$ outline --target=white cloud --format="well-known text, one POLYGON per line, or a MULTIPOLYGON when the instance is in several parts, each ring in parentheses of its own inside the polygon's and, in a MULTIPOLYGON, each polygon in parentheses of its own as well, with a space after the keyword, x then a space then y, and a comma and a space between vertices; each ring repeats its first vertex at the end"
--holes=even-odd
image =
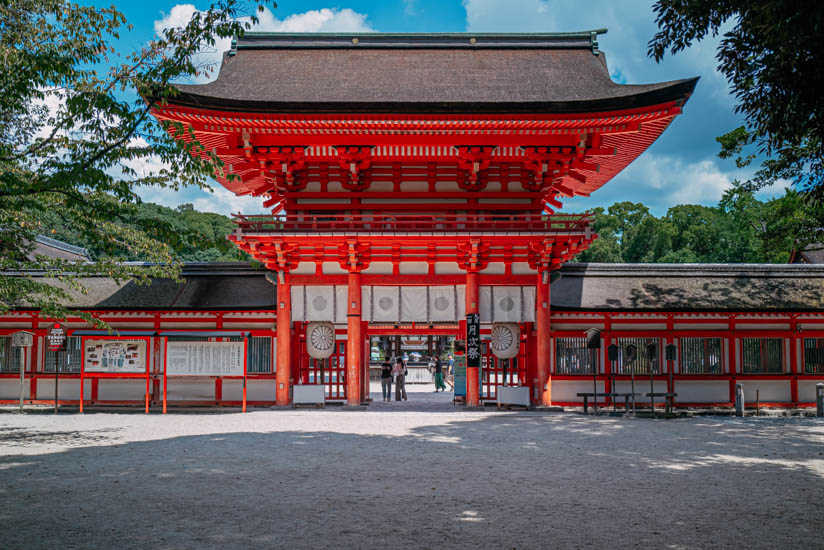
POLYGON ((262 207, 262 197, 236 196, 215 182, 213 186, 213 192, 197 188, 187 188, 176 191, 172 189, 152 187, 143 189, 139 194, 144 202, 150 202, 173 208, 186 203, 193 204, 194 208, 199 211, 219 213, 228 216, 234 213, 241 212, 245 214, 266 214, 271 213, 262 207))
POLYGON ((407 16, 413 16, 417 15, 417 0, 403 0, 404 6, 404 14, 407 16))
MULTIPOLYGON (((356 12, 351 9, 324 8, 291 15, 282 20, 276 17, 267 7, 262 12, 257 14, 260 21, 249 30, 253 32, 375 32, 366 20, 368 15, 356 12)), ((216 79, 223 53, 231 47, 231 39, 227 38, 218 40, 214 47, 206 47, 196 59, 196 65, 212 67, 210 73, 205 71, 191 80, 196 83, 203 83, 216 79)), ((178 28, 186 25, 196 10, 193 4, 178 4, 160 19, 154 22, 154 30, 159 36, 166 28, 178 28)), ((249 18, 240 18, 247 21, 249 18)))
POLYGON ((738 172, 725 172, 714 159, 704 159, 689 163, 678 157, 647 152, 641 156, 621 173, 588 198, 580 198, 564 201, 564 211, 578 211, 587 210, 597 206, 608 206, 615 202, 623 201, 642 202, 656 215, 664 215, 669 207, 680 204, 701 204, 711 206, 717 204, 724 192, 731 187, 734 179, 747 179, 738 172))

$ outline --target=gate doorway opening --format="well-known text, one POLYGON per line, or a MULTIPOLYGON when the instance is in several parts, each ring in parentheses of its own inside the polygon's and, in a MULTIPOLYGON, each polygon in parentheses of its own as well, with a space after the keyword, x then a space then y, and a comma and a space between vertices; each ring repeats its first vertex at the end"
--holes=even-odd
POLYGON ((427 384, 433 382, 433 377, 431 369, 434 365, 434 357, 440 357, 443 363, 444 377, 446 374, 447 356, 454 352, 454 345, 457 335, 453 334, 417 334, 403 333, 375 335, 370 332, 369 345, 370 382, 380 382, 381 365, 388 360, 391 364, 396 357, 400 357, 405 361, 407 368, 406 384, 427 384))

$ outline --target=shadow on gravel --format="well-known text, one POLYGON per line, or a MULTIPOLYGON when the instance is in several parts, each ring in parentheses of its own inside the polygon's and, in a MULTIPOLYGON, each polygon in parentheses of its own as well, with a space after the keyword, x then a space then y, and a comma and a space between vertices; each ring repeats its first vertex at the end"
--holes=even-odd
MULTIPOLYGON (((327 548, 503 548, 596 547, 699 548, 723 546, 790 547, 819 546, 824 478, 824 423, 806 419, 724 420, 708 418, 663 421, 555 415, 504 415, 421 426, 404 435, 359 435, 331 431, 233 432, 101 445, 107 439, 117 441, 117 430, 49 432, 0 430, 0 520, 3 548, 143 548, 298 547, 327 548), (95 444, 58 453, 31 455, 14 453, 28 439, 95 444)), ((257 412, 262 422, 285 425, 290 419, 275 412, 257 412)))

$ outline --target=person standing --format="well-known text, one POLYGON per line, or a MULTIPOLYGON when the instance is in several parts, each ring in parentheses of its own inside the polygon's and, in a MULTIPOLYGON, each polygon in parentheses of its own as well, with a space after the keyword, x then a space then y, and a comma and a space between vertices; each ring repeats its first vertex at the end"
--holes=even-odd
POLYGON ((450 391, 454 391, 454 374, 453 370, 454 364, 454 360, 451 354, 447 358, 447 372, 446 381, 450 387, 450 391))
POLYGON ((381 378, 383 401, 391 401, 392 391, 392 367, 391 363, 387 359, 382 365, 381 378))
POLYGON ((396 387, 395 392, 395 401, 401 401, 401 397, 405 401, 407 398, 405 387, 405 367, 401 357, 400 356, 396 358, 392 373, 395 378, 395 383, 396 387))
POLYGON ((435 393, 436 393, 440 390, 446 391, 446 385, 444 384, 443 371, 443 365, 440 357, 436 357, 434 366, 435 388, 436 386, 435 393))

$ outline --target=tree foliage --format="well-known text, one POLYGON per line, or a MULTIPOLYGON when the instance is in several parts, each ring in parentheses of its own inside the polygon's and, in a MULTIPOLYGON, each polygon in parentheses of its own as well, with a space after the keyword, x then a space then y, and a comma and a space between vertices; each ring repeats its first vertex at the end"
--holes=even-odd
POLYGON ((784 196, 764 201, 759 201, 748 187, 736 182, 733 188, 725 192, 717 206, 679 205, 670 208, 664 216, 655 218, 643 204, 628 202, 615 203, 607 209, 599 208, 594 209, 593 227, 599 236, 589 249, 578 255, 575 261, 618 263, 786 263, 793 249, 804 242, 800 237, 814 232, 817 225, 817 208, 802 199, 801 193, 788 189, 784 196))
POLYGON ((753 191, 781 180, 790 180, 812 202, 824 208, 824 103, 820 99, 824 76, 824 44, 820 38, 824 29, 824 3, 800 0, 658 0, 654 6, 659 31, 649 43, 649 54, 659 62, 667 52, 675 54, 710 35, 724 33, 716 54, 719 71, 726 77, 738 102, 735 110, 745 118, 745 125, 719 137, 722 157, 735 157, 739 166, 744 166, 759 158, 765 159, 753 178, 744 184, 753 191))
POLYGON ((64 0, 5 0, 0 7, 0 247, 0 313, 24 305, 42 310, 45 317, 64 318, 67 289, 83 292, 81 277, 103 275, 120 280, 147 281, 149 277, 179 277, 180 258, 169 244, 176 236, 174 223, 161 223, 141 209, 138 191, 147 185, 177 189, 183 186, 206 187, 220 161, 202 150, 196 140, 175 140, 171 134, 184 132, 182 125, 157 125, 150 110, 175 96, 173 82, 214 68, 195 65, 193 56, 203 48, 213 46, 218 38, 240 35, 257 18, 249 11, 263 6, 232 0, 221 0, 205 11, 197 12, 185 27, 170 29, 127 55, 116 54, 114 43, 131 28, 117 9, 90 7, 64 0), (70 228, 78 240, 96 252, 96 263, 79 264, 33 255, 36 235, 57 228, 70 228), (146 270, 118 262, 124 256, 146 259, 156 264, 146 270), (14 275, 33 271, 45 272, 49 278, 14 275))

